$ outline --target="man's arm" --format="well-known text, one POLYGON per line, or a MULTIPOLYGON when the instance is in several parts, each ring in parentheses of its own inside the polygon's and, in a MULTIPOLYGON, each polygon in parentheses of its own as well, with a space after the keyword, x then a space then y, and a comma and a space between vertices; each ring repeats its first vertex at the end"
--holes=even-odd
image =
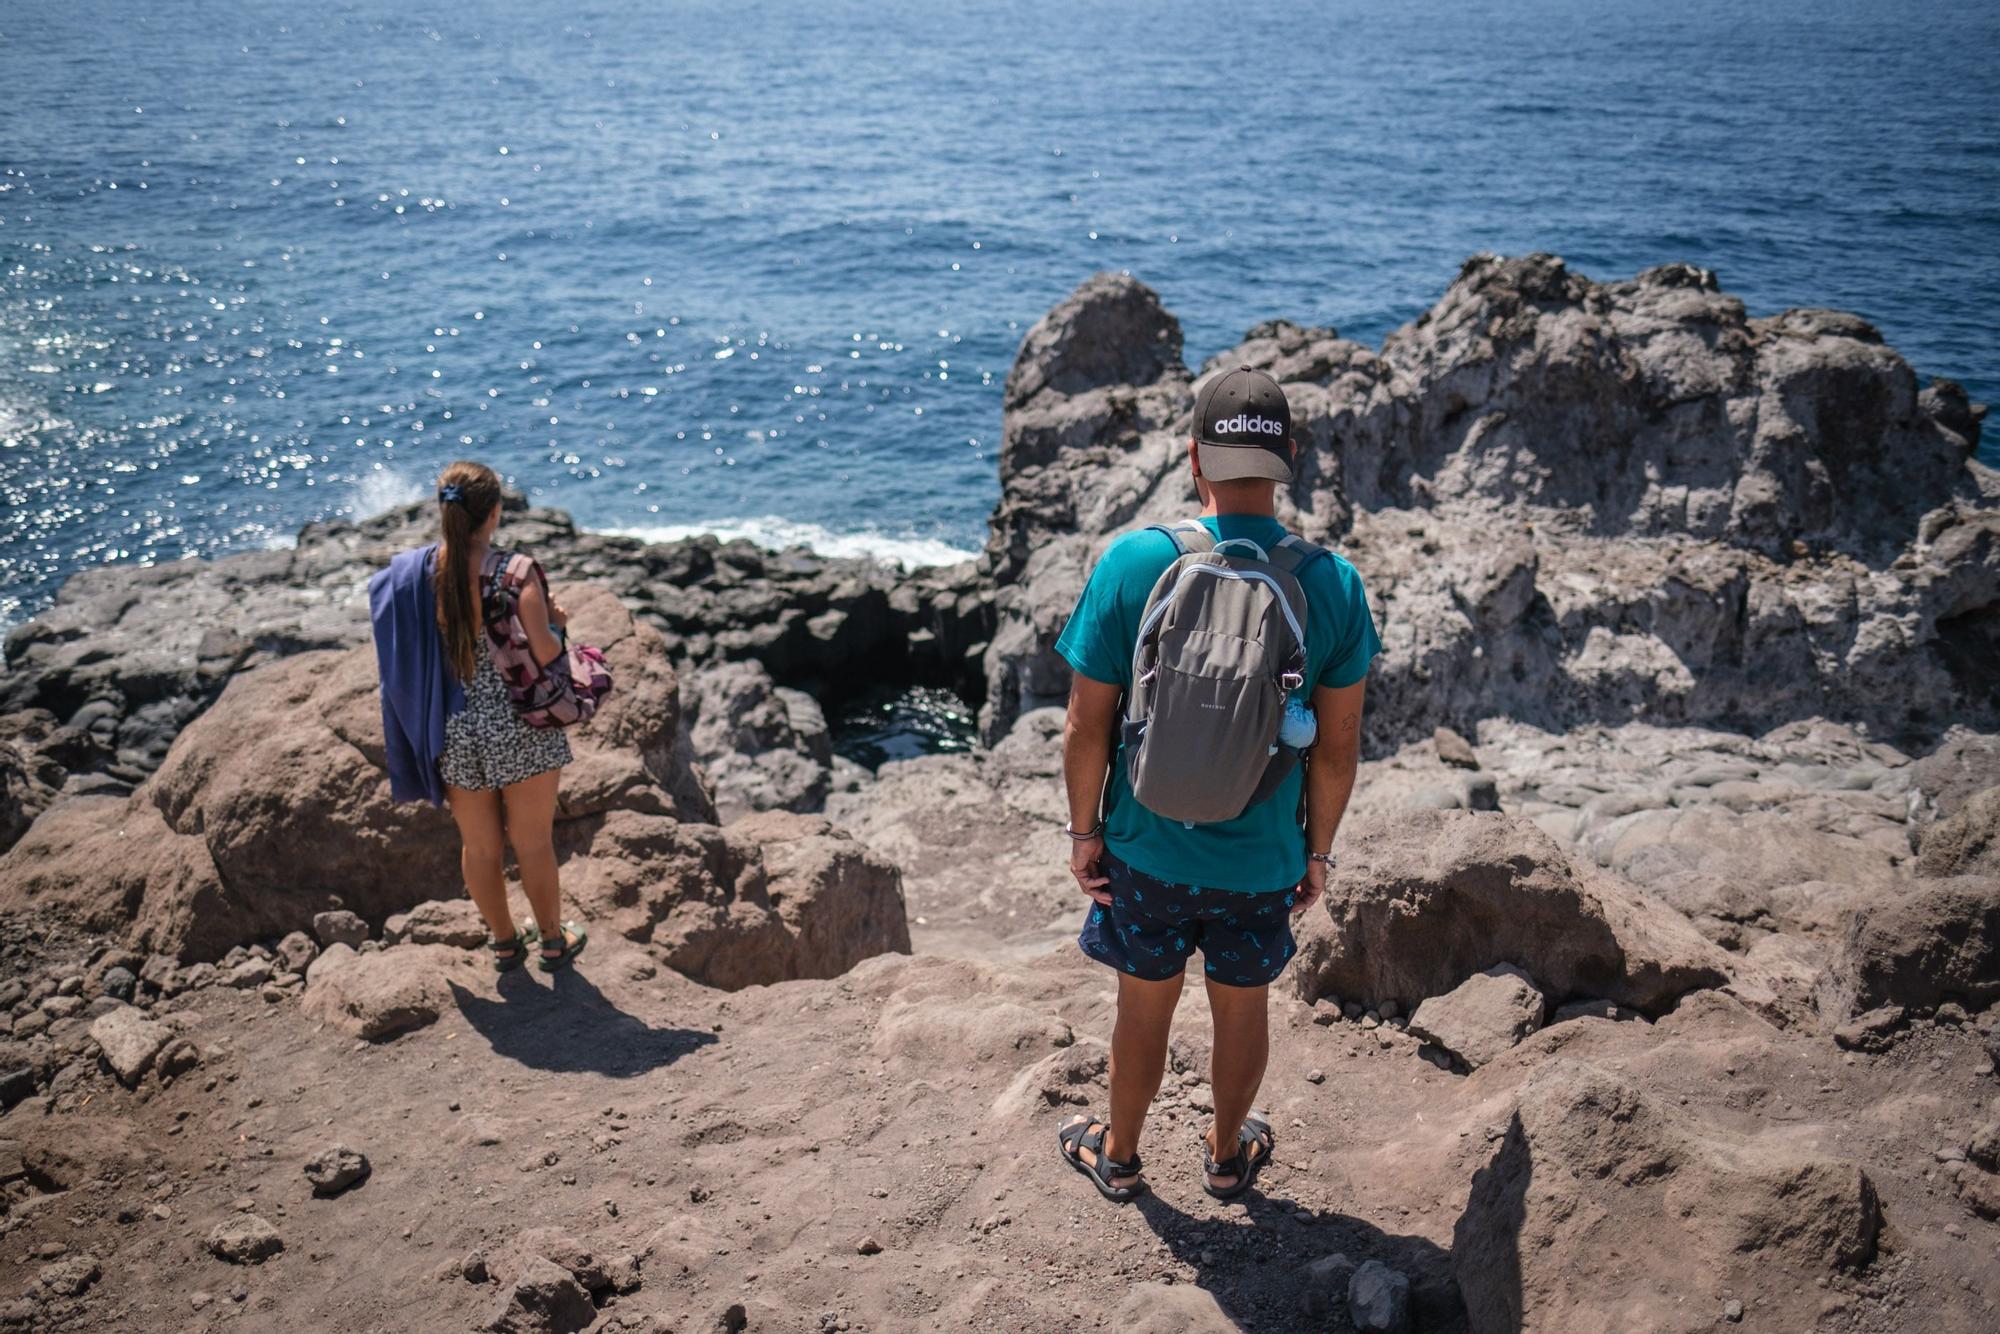
MULTIPOLYGON (((1113 752, 1122 688, 1073 672, 1064 733, 1063 765, 1072 832, 1097 831, 1101 816, 1103 793, 1113 752)), ((1100 830, 1091 837, 1071 840, 1070 871, 1084 892, 1101 904, 1109 904, 1110 896, 1101 889, 1108 882, 1098 866, 1105 847, 1100 830)))
MULTIPOLYGON (((1319 732, 1306 769, 1307 806, 1306 843, 1308 853, 1328 853, 1355 784, 1360 751, 1359 730, 1366 681, 1340 688, 1315 687, 1312 702, 1319 732)), ((1301 883, 1295 911, 1300 911, 1317 901, 1324 889, 1326 864, 1308 860, 1306 877, 1301 883)))

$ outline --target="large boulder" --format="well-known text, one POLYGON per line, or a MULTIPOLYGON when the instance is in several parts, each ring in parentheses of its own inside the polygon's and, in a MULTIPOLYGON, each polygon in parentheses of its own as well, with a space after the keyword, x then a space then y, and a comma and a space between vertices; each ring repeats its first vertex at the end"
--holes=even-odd
POLYGON ((1323 899, 1331 931, 1304 933, 1298 958, 1298 985, 1308 998, 1326 994, 1411 1005, 1451 991, 1467 978, 1500 964, 1513 964, 1533 976, 1555 1001, 1600 997, 1649 1013, 1661 1012, 1690 990, 1721 985, 1727 980, 1727 957, 1680 916, 1609 873, 1572 857, 1533 824, 1497 813, 1424 810, 1359 820, 1342 838, 1339 863, 1323 899))
POLYGON ((1939 879, 1965 875, 2000 876, 2000 785, 1976 792, 1953 814, 1927 827, 1922 833, 1917 871, 1921 876, 1939 879))
POLYGON ((1923 881, 1854 913, 1845 937, 1814 992, 1814 1002, 1826 1026, 1838 1027, 1857 1015, 1890 1005, 1925 1011, 1951 1000, 1976 1011, 2000 1000, 2000 878, 1968 876, 1938 881, 1923 881))
MULTIPOLYGON (((58 805, 0 863, 0 902, 65 913, 99 930, 125 929, 145 949, 213 960, 238 943, 306 928, 335 905, 377 922, 397 916, 391 938, 471 945, 481 929, 469 906, 458 898, 458 838, 446 813, 388 797, 372 648, 344 652, 297 655, 237 676, 221 699, 184 732, 159 772, 128 800, 82 799, 58 805)), ((838 973, 871 953, 909 948, 897 870, 822 821, 778 814, 727 833, 702 822, 714 814, 677 741, 677 683, 660 638, 605 591, 585 585, 565 594, 577 635, 606 649, 618 686, 591 725, 573 731, 576 762, 565 770, 555 833, 567 891, 587 915, 644 944, 696 979, 730 987, 838 973)))
MULTIPOLYGON (((426 900, 454 895, 460 883, 457 832, 448 813, 421 803, 394 803, 388 791, 374 651, 365 646, 343 651, 298 654, 237 675, 217 703, 185 729, 157 773, 126 801, 91 799, 60 804, 0 861, 0 904, 67 912, 95 930, 129 926, 136 946, 197 959, 215 959, 236 944, 309 928, 316 914, 340 906, 376 921, 426 900)), ((614 808, 696 818, 710 815, 697 780, 675 758, 677 682, 659 637, 602 590, 581 585, 566 594, 577 635, 604 648, 618 686, 592 724, 572 732, 576 761, 565 770, 558 822, 588 820, 614 808)))
POLYGON ((1068 670, 1052 648, 1098 551, 1122 527, 1181 516, 1194 496, 1184 463, 1185 419, 1192 403, 1192 381, 1182 360, 1181 327, 1150 288, 1126 275, 1098 273, 1030 328, 1006 382, 999 468, 1003 495, 992 516, 983 567, 996 589, 994 634, 985 656, 985 703, 981 715, 982 734, 990 741, 1004 735, 1020 712, 1059 700, 1067 690, 1068 670))
POLYGON ((1773 1328, 1809 1328, 1817 1316, 1817 1290, 1809 1280, 1864 1264, 1873 1257, 1882 1214, 1871 1181, 1853 1164, 1739 1137, 1696 1121, 1673 1104, 1610 1068, 1564 1057, 1540 1065, 1519 1090, 1515 1110, 1474 1179, 1465 1210, 1454 1230, 1452 1262, 1474 1334, 1535 1330, 1547 1334, 1594 1334, 1616 1328, 1687 1334, 1714 1328, 1721 1309, 1688 1295, 1729 1289, 1770 1293, 1760 1310, 1773 1328), (1629 1257, 1643 1252, 1644 1282, 1635 1282, 1629 1257))

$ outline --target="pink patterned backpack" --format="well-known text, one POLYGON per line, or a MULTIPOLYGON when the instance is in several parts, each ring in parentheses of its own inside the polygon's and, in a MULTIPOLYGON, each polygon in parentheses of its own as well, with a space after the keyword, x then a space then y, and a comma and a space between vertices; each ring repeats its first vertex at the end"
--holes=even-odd
POLYGON ((540 582, 545 600, 548 596, 547 580, 542 568, 527 555, 489 550, 482 566, 482 608, 490 653, 507 687, 510 700, 521 721, 534 728, 561 728, 589 721, 613 685, 604 654, 598 648, 569 642, 565 631, 556 629, 564 650, 546 666, 538 665, 519 615, 519 595, 530 579, 540 582))

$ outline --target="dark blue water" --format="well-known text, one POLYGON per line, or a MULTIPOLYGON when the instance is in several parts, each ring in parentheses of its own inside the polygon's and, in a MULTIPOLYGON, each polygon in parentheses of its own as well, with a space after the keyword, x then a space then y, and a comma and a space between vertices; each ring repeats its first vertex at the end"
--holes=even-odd
POLYGON ((0 9, 0 480, 0 621, 33 611, 67 572, 94 562, 160 560, 281 541, 306 519, 371 510, 418 493, 443 461, 473 454, 591 526, 655 530, 714 524, 933 558, 976 546, 994 495, 1000 384, 1024 329, 1092 269, 1130 269, 1182 316, 1195 362, 1272 315, 1324 323, 1371 342, 1433 301, 1470 251, 1550 249, 1606 279, 1674 258, 1710 266, 1759 313, 1806 303, 1859 310, 1926 373, 1958 377, 1983 399, 2000 392, 2000 6, 1967 0, 1915 3, 1553 0, 1300 5, 997 3, 382 3, 129 5, 13 0, 0 9))

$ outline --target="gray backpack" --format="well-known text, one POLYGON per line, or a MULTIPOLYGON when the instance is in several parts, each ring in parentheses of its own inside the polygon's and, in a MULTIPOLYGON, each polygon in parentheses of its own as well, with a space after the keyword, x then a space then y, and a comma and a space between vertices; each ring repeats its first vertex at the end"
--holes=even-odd
POLYGON ((1288 695, 1303 683, 1306 666, 1307 603, 1296 574, 1324 550, 1290 534, 1269 552, 1245 538, 1216 542, 1204 524, 1193 520, 1153 528, 1172 538, 1180 555, 1157 580, 1149 596, 1138 634, 1123 731, 1128 777, 1135 800, 1160 816, 1191 825, 1229 821, 1272 794, 1296 765, 1301 754, 1278 741, 1288 695))

